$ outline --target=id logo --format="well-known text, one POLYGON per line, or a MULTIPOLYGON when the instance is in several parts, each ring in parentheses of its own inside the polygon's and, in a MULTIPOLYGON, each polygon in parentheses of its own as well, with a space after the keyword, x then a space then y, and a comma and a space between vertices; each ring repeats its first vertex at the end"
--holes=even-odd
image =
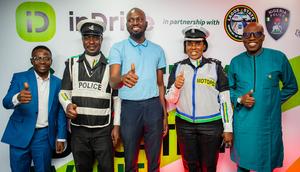
POLYGON ((55 13, 52 7, 48 4, 44 2, 24 2, 17 7, 16 12, 16 27, 18 35, 24 40, 30 42, 44 42, 48 41, 55 35, 56 29, 56 18, 55 13))

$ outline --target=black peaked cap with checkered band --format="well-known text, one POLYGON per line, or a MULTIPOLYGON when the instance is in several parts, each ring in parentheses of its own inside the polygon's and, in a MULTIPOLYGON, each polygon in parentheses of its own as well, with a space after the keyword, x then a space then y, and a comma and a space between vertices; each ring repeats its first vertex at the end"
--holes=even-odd
POLYGON ((104 31, 106 30, 106 24, 98 20, 92 19, 83 19, 85 20, 81 20, 77 25, 77 29, 80 33, 81 31, 82 36, 93 35, 98 36, 102 36, 104 31))

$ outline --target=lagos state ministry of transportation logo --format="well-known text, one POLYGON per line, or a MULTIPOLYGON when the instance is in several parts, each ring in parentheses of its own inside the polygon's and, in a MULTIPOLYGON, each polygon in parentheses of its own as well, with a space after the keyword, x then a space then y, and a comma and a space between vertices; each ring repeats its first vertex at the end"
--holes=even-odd
POLYGON ((242 41, 242 36, 244 27, 250 22, 258 22, 258 20, 257 15, 253 9, 248 6, 244 5, 237 5, 233 7, 226 13, 224 20, 224 28, 227 34, 232 40, 240 42, 242 41))
POLYGON ((283 8, 272 8, 265 11, 265 21, 267 30, 270 35, 273 39, 277 40, 283 36, 287 29, 289 24, 289 18, 290 14, 289 10, 287 10, 283 8))

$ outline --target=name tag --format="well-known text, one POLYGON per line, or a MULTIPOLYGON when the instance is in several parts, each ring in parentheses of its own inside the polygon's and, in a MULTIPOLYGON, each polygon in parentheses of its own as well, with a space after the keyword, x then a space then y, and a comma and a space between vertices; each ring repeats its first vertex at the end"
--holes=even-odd
POLYGON ((78 86, 79 89, 88 89, 97 90, 101 90, 102 86, 101 87, 101 83, 92 82, 84 81, 79 81, 78 86))
POLYGON ((216 83, 217 82, 211 79, 201 78, 197 78, 197 84, 204 84, 210 86, 215 87, 216 83))

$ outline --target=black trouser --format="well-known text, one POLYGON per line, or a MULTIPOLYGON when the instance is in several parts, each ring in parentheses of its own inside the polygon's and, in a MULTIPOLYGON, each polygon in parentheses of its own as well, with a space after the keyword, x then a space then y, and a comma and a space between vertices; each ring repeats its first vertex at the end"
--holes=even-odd
POLYGON ((113 159, 113 149, 111 135, 111 125, 103 128, 89 128, 83 127, 71 126, 71 146, 72 152, 74 159, 75 164, 76 172, 92 172, 95 159, 97 159, 98 163, 98 172, 114 172, 113 159))
POLYGON ((219 149, 222 141, 223 125, 221 120, 211 122, 203 123, 191 123, 176 117, 176 126, 177 136, 179 144, 182 157, 183 165, 186 172, 215 172, 218 159, 219 149))

